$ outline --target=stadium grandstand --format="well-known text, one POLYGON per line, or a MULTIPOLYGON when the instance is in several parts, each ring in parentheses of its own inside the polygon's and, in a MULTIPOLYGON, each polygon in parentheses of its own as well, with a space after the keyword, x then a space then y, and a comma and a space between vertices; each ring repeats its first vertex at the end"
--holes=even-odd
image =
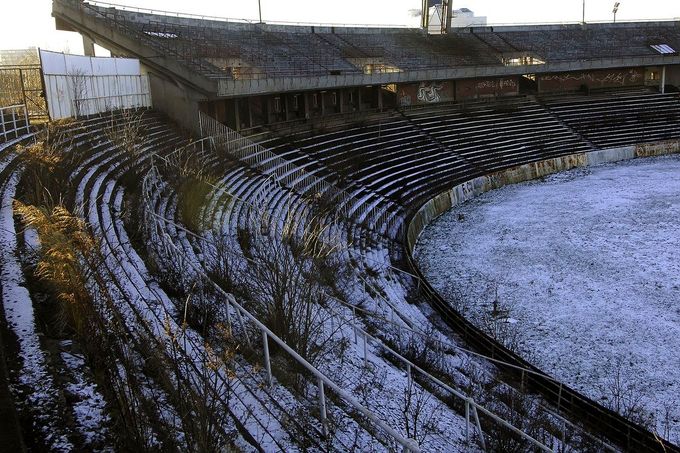
POLYGON ((391 109, 397 106, 421 104, 494 96, 576 90, 582 87, 599 88, 643 85, 663 88, 667 84, 679 84, 680 36, 676 22, 622 23, 454 28, 443 34, 431 34, 422 29, 310 26, 246 23, 156 14, 98 3, 83 3, 75 1, 55 1, 53 12, 59 29, 79 31, 88 37, 90 51, 94 42, 111 49, 114 54, 139 58, 150 69, 157 102, 169 103, 167 111, 182 111, 187 126, 195 124, 198 110, 212 114, 220 121, 237 130, 297 119, 307 119, 348 112, 391 109))
POLYGON ((680 451, 680 412, 623 410, 573 382, 562 382, 514 347, 497 329, 508 320, 494 303, 490 329, 468 318, 463 301, 443 298, 425 279, 412 255, 423 228, 448 209, 483 192, 574 168, 680 152, 680 23, 672 21, 457 27, 451 2, 424 0, 421 28, 249 22, 78 0, 52 0, 56 28, 82 34, 86 57, 39 51, 42 93, 51 121, 37 128, 21 87, 0 108, 0 262, 3 315, 1 330, 0 408, 8 423, 0 438, 15 451, 546 451, 680 451), (94 57, 94 44, 109 50, 112 58, 94 57), (431 28, 429 10, 436 7, 441 22, 431 28))

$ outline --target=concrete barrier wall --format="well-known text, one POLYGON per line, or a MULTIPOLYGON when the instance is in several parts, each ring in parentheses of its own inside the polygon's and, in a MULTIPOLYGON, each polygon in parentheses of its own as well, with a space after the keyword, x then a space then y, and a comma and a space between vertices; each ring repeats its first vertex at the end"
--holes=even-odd
POLYGON ((629 147, 612 148, 589 152, 587 154, 587 165, 589 166, 607 163, 617 162, 618 161, 631 159, 636 157, 636 146, 627 146, 629 147))
POLYGON ((680 152, 680 140, 670 141, 599 150, 586 153, 579 153, 561 157, 544 160, 507 169, 472 179, 456 186, 451 189, 436 196, 421 207, 412 218, 408 225, 406 243, 411 253, 423 229, 436 218, 453 207, 472 198, 491 190, 497 189, 506 185, 523 182, 578 167, 583 167, 631 159, 638 157, 649 157, 680 152))

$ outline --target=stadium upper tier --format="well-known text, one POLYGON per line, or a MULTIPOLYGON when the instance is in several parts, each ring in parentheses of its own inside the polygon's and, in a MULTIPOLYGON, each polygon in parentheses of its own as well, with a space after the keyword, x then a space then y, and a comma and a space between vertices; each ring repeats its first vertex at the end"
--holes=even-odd
MULTIPOLYGON (((174 59, 208 79, 243 80, 295 77, 391 74, 462 68, 506 68, 525 65, 538 66, 545 64, 620 59, 626 60, 643 58, 647 65, 655 57, 674 59, 680 47, 680 28, 676 22, 480 27, 457 29, 446 35, 430 35, 420 29, 280 25, 234 22, 154 14, 80 2, 76 0, 55 0, 55 3, 79 8, 87 16, 165 56, 174 59)), ((508 73, 497 69, 493 73, 508 73)))

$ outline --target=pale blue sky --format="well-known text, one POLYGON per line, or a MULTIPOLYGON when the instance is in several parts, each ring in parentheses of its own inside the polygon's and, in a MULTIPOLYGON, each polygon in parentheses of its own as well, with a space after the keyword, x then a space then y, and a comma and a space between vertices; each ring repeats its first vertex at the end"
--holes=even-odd
MULTIPOLYGON (((420 7, 421 0, 261 0, 264 21, 276 21, 368 24, 392 24, 417 25, 418 19, 411 16, 409 11, 420 7)), ((20 48, 32 45, 58 51, 69 50, 75 53, 83 52, 79 38, 72 33, 54 31, 54 21, 51 16, 51 0, 3 0, 3 10, 0 16, 0 48, 20 48)), ((487 16, 490 23, 565 22, 580 22, 582 13, 582 0, 547 0, 537 1, 515 0, 465 0, 453 2, 455 8, 466 7, 472 9, 476 15, 487 16)), ((133 6, 235 18, 258 19, 258 0, 191 0, 125 0, 117 3, 133 6)), ((652 19, 665 19, 680 17, 680 3, 676 0, 622 0, 616 20, 652 19)), ((611 20, 614 1, 606 0, 586 0, 586 21, 598 21, 611 20)))

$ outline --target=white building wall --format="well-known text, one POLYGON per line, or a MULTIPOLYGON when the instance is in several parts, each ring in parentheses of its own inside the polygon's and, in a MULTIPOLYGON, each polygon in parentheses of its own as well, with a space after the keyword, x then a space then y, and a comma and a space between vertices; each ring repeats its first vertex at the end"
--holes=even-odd
POLYGON ((148 76, 142 73, 139 59, 91 57, 45 51, 41 50, 40 56, 49 113, 52 120, 64 118, 84 116, 113 110, 148 107, 152 107, 148 76))

